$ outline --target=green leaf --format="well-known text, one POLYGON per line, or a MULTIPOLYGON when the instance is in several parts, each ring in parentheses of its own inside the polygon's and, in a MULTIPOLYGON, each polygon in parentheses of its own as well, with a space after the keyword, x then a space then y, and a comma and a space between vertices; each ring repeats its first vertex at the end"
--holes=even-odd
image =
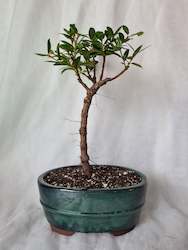
POLYGON ((47 50, 49 54, 51 50, 51 44, 50 39, 48 39, 47 44, 47 50))
POLYGON ((62 60, 57 62, 58 64, 56 65, 65 65, 69 66, 70 65, 69 61, 65 60, 62 60))
POLYGON ((74 60, 74 65, 77 67, 80 63, 81 56, 80 58, 80 56, 75 59, 74 60))
POLYGON ((118 34, 118 33, 122 27, 121 25, 115 32, 114 35, 118 34))
POLYGON ((95 40, 94 41, 93 39, 92 44, 95 49, 102 50, 102 48, 103 48, 101 43, 99 41, 95 40))
POLYGON ((73 52, 74 51, 74 47, 69 43, 66 41, 60 41, 63 43, 59 45, 59 47, 67 51, 69 51, 73 52))
POLYGON ((143 67, 139 64, 134 62, 132 63, 130 63, 138 67, 142 68, 143 67))
POLYGON ((136 56, 140 51, 142 47, 142 45, 138 47, 133 53, 133 54, 132 58, 136 56))
POLYGON ((65 61, 69 62, 69 58, 70 60, 69 56, 64 55, 66 54, 61 54, 61 59, 65 61))
POLYGON ((124 31, 128 36, 129 32, 129 28, 127 26, 123 25, 123 27, 122 25, 124 31))
POLYGON ((122 47, 122 42, 120 38, 119 37, 115 39, 115 45, 111 45, 118 50, 120 50, 122 47))
POLYGON ((70 29, 75 33, 79 32, 78 31, 75 25, 76 24, 70 24, 70 29))
POLYGON ((96 63, 95 61, 85 61, 87 62, 82 62, 81 65, 83 65, 89 68, 89 69, 93 69, 95 67, 96 63))
POLYGON ((115 52, 113 54, 121 58, 122 58, 122 56, 115 52))
POLYGON ((57 45, 57 51, 58 59, 60 59, 61 58, 60 53, 59 46, 59 42, 57 45))
POLYGON ((142 31, 135 33, 131 35, 130 36, 130 37, 137 36, 141 36, 145 33, 142 31))
POLYGON ((88 49, 86 48, 90 47, 91 43, 89 40, 83 40, 79 41, 76 45, 76 49, 80 50, 79 51, 85 48, 88 49))
POLYGON ((67 71, 70 70, 74 70, 72 68, 68 67, 69 68, 65 68, 61 71, 61 75, 62 74, 67 71))
POLYGON ((138 35, 136 36, 141 36, 145 33, 142 31, 135 33, 138 35))
POLYGON ((64 33, 61 35, 63 35, 68 39, 72 40, 72 37, 71 36, 64 33))
POLYGON ((107 38, 107 39, 111 39, 114 35, 113 31, 111 27, 107 27, 106 31, 105 29, 105 34, 107 38))
POLYGON ((73 52, 73 48, 70 46, 66 44, 61 44, 63 45, 59 45, 61 46, 59 47, 67 51, 68 52, 69 51, 73 52))
POLYGON ((119 37, 122 43, 123 42, 124 42, 125 39, 123 34, 120 32, 119 33, 119 37))
POLYGON ((90 39, 93 39, 95 36, 95 29, 94 28, 90 28, 89 31, 89 35, 90 39))
POLYGON ((75 49, 77 49, 80 53, 82 50, 83 48, 84 50, 84 46, 85 47, 83 43, 79 42, 81 43, 77 43, 75 49))
POLYGON ((96 38, 97 38, 102 41, 104 37, 105 36, 103 32, 99 31, 98 30, 95 34, 96 38))
POLYGON ((104 53, 106 55, 110 55, 114 54, 114 51, 109 49, 107 50, 105 50, 104 53))
POLYGON ((89 51, 85 49, 86 50, 83 50, 80 52, 82 56, 83 54, 83 56, 87 61, 90 57, 90 52, 89 51))
POLYGON ((112 28, 111 27, 107 27, 107 31, 112 35, 114 34, 112 28))
POLYGON ((99 55, 103 55, 103 52, 100 51, 96 49, 92 49, 91 51, 90 49, 90 58, 93 59, 97 56, 99 55))
POLYGON ((45 62, 55 63, 57 61, 53 60, 48 60, 46 61, 45 62))
POLYGON ((36 55, 41 56, 48 56, 48 54, 36 53, 35 52, 36 55))
POLYGON ((61 65, 66 66, 70 66, 71 68, 71 66, 70 62, 65 60, 62 60, 60 61, 61 65))
POLYGON ((64 31, 69 35, 70 35, 70 31, 64 28, 64 31))
POLYGON ((129 49, 128 49, 124 52, 123 56, 123 60, 126 60, 128 56, 129 52, 129 49))
POLYGON ((90 41, 86 40, 82 40, 82 43, 84 47, 86 47, 90 46, 90 41))
POLYGON ((55 62, 54 65, 57 66, 62 65, 62 63, 60 62, 55 62))

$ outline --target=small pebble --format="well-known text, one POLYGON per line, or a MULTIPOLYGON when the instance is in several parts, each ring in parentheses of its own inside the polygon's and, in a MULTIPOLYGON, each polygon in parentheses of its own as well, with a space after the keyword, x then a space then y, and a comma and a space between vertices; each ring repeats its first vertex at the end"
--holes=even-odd
POLYGON ((106 183, 102 183, 102 184, 104 188, 108 186, 108 184, 106 183))

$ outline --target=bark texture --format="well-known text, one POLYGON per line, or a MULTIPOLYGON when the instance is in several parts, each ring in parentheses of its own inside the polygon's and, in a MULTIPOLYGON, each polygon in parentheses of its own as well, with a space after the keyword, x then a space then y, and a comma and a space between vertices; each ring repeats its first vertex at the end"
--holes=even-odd
POLYGON ((80 133, 80 146, 81 154, 80 158, 82 167, 84 172, 87 177, 90 177, 92 173, 92 168, 89 163, 89 157, 87 149, 87 132, 88 114, 89 110, 92 100, 93 97, 96 92, 96 91, 89 90, 87 93, 86 97, 84 98, 84 102, 81 114, 81 126, 79 131, 80 133))

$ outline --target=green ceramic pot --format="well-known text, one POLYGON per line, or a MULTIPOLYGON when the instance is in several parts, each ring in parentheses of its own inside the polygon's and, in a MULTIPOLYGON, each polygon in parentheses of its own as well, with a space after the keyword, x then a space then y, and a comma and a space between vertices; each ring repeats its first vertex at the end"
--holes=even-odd
POLYGON ((83 232, 87 233, 92 232, 109 232, 123 230, 131 230, 138 222, 142 206, 144 205, 146 188, 146 178, 142 173, 135 171, 143 180, 138 184, 130 187, 111 189, 92 189, 85 190, 73 188, 65 188, 52 186, 46 183, 43 178, 50 171, 48 171, 39 176, 38 181, 40 196, 40 200, 44 210, 48 222, 53 226, 60 229, 77 232, 83 232))

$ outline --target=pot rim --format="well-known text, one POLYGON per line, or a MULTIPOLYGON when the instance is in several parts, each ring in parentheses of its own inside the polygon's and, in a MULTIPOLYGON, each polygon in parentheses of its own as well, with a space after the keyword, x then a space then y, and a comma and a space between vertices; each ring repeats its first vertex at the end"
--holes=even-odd
POLYGON ((53 170, 57 170, 65 167, 74 167, 81 166, 78 164, 76 165, 71 165, 59 167, 52 169, 48 170, 41 174, 38 178, 38 185, 41 185, 50 188, 55 189, 59 189, 63 191, 74 192, 95 192, 100 191, 98 192, 103 192, 127 190, 138 188, 139 188, 147 184, 147 179, 145 175, 141 172, 131 168, 127 167, 120 166, 116 165, 106 164, 92 164, 95 166, 102 166, 100 165, 106 166, 117 167, 122 168, 133 171, 140 176, 142 180, 137 184, 130 186, 126 187, 112 188, 113 189, 105 188, 97 188, 93 189, 79 188, 69 188, 58 186, 51 185, 44 181, 43 177, 53 170))

